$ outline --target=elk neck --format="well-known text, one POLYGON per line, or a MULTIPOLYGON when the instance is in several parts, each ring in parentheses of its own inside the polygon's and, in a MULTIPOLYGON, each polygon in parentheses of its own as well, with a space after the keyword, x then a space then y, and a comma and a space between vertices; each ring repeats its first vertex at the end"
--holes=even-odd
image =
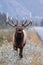
POLYGON ((18 43, 18 45, 22 43, 23 41, 24 35, 23 31, 19 33, 20 32, 17 32, 15 34, 15 39, 17 45, 18 43))

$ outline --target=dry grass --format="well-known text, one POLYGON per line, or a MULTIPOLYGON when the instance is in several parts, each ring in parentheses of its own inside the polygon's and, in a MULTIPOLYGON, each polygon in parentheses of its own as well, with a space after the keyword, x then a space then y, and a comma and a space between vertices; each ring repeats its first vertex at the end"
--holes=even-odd
POLYGON ((0 31, 0 38, 3 42, 3 39, 9 41, 7 42, 11 42, 13 37, 13 31, 6 31, 8 32, 4 31, 0 31), (2 38, 2 36, 3 36, 3 37, 2 38))
MULTIPOLYGON (((36 30, 29 32, 27 32, 28 39, 33 41, 33 42, 37 44, 41 43, 41 41, 37 35, 35 31, 36 30)), ((5 40, 6 39, 8 42, 12 41, 13 36, 13 32, 12 29, 9 33, 9 31, 5 32, 0 32, 0 37, 3 36, 5 40)))
MULTIPOLYGON (((31 31, 27 32, 27 35, 29 40, 27 41, 27 43, 30 43, 26 45, 24 49, 24 58, 22 60, 17 60, 17 63, 15 65, 43 65, 43 47, 38 46, 38 44, 40 44, 41 41, 40 40, 37 35, 36 32, 34 30, 30 32, 31 31), (33 40, 31 41, 31 40, 33 40), (33 43, 33 42, 35 42, 33 43), (37 43, 35 44, 35 43, 37 43), (30 40, 30 41, 29 40, 30 40), (27 64, 26 64, 27 63, 27 64)), ((2 45, 2 43, 0 42, 0 46, 2 46, 2 48, 0 48, 0 51, 3 52, 3 60, 1 60, 2 59, 2 57, 1 57, 1 53, 0 53, 0 58, 1 58, 0 60, 1 62, 0 62, 0 65, 8 65, 8 64, 6 64, 6 63, 10 63, 9 65, 14 65, 13 63, 16 62, 15 60, 17 59, 18 56, 16 57, 15 51, 12 50, 12 44, 11 44, 12 42, 10 42, 10 41, 12 41, 13 32, 11 31, 9 32, 7 31, 7 32, 0 32, 0 38, 3 35, 4 40, 7 40, 7 41, 4 41, 4 43, 6 43, 7 45, 4 44, 4 46, 2 45), (1 61, 5 60, 5 63, 1 61), (9 42, 11 43, 9 44, 9 42), (15 56, 13 54, 15 54, 15 56), (6 62, 6 60, 8 61, 6 62), (7 41, 9 41, 7 42, 7 41), (5 52, 7 52, 5 53, 5 52), (8 56, 6 57, 6 56, 8 56), (10 62, 10 61, 12 61, 10 62), (12 62, 12 64, 11 63, 12 62), (15 57, 16 57, 16 58, 15 57)), ((3 40, 3 39, 2 40, 3 40)))
POLYGON ((28 39, 31 39, 34 43, 39 44, 41 43, 41 41, 37 35, 35 31, 31 32, 28 32, 28 39))

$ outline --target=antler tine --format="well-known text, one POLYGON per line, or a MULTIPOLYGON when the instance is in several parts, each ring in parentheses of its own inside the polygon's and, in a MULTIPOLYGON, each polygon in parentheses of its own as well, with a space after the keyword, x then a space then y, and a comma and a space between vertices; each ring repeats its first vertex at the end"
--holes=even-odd
POLYGON ((32 26, 32 22, 30 22, 26 25, 25 26, 25 27, 29 26, 31 24, 32 26))
POLYGON ((26 27, 30 25, 31 27, 32 23, 32 16, 30 11, 30 22, 26 25, 24 26, 26 27))
POLYGON ((16 25, 18 25, 18 20, 16 20, 16 25))
POLYGON ((13 19, 12 21, 12 16, 11 19, 12 24, 14 24, 13 19))
POLYGON ((24 27, 27 22, 27 18, 26 21, 23 17, 22 25, 23 25, 24 27))
POLYGON ((23 24, 23 20, 22 22, 22 26, 25 26, 26 22, 27 24, 27 19, 23 24))
POLYGON ((14 24, 13 20, 12 22, 11 20, 12 24, 14 24))
POLYGON ((24 18, 23 16, 22 25, 23 27, 24 25, 24 18))
POLYGON ((24 21, 22 19, 22 26, 24 26, 24 22, 23 24, 24 21))
POLYGON ((13 27, 15 26, 9 22, 9 17, 7 12, 6 19, 6 24, 8 24, 13 27))
POLYGON ((7 12, 6 18, 6 22, 7 24, 9 20, 8 19, 8 14, 7 12))
POLYGON ((16 22, 15 20, 16 24, 15 23, 16 27, 18 24, 18 20, 16 16, 16 22))
POLYGON ((24 19, 26 19, 24 23, 24 26, 27 22, 27 17, 24 19))
POLYGON ((27 22, 27 19, 24 23, 24 26, 27 22))
POLYGON ((26 27, 30 25, 31 27, 32 23, 32 20, 30 20, 30 22, 26 25, 24 26, 26 27))

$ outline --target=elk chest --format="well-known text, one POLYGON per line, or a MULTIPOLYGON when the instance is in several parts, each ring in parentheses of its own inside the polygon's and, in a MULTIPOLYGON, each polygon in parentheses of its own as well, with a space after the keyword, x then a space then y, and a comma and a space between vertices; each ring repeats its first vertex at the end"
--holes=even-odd
POLYGON ((15 35, 15 41, 17 45, 21 45, 23 41, 24 37, 24 35, 23 31, 20 33, 16 32, 15 35))

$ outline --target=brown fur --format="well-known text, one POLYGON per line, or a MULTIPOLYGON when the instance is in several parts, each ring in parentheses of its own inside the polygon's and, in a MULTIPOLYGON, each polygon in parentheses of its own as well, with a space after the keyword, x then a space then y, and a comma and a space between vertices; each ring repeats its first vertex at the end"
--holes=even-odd
POLYGON ((24 38, 26 38, 25 33, 22 28, 23 27, 18 27, 16 30, 14 35, 13 36, 13 48, 17 50, 19 48, 20 49, 20 53, 19 54, 22 59, 23 54, 22 56, 23 47, 24 47, 26 43, 26 39, 24 38))

